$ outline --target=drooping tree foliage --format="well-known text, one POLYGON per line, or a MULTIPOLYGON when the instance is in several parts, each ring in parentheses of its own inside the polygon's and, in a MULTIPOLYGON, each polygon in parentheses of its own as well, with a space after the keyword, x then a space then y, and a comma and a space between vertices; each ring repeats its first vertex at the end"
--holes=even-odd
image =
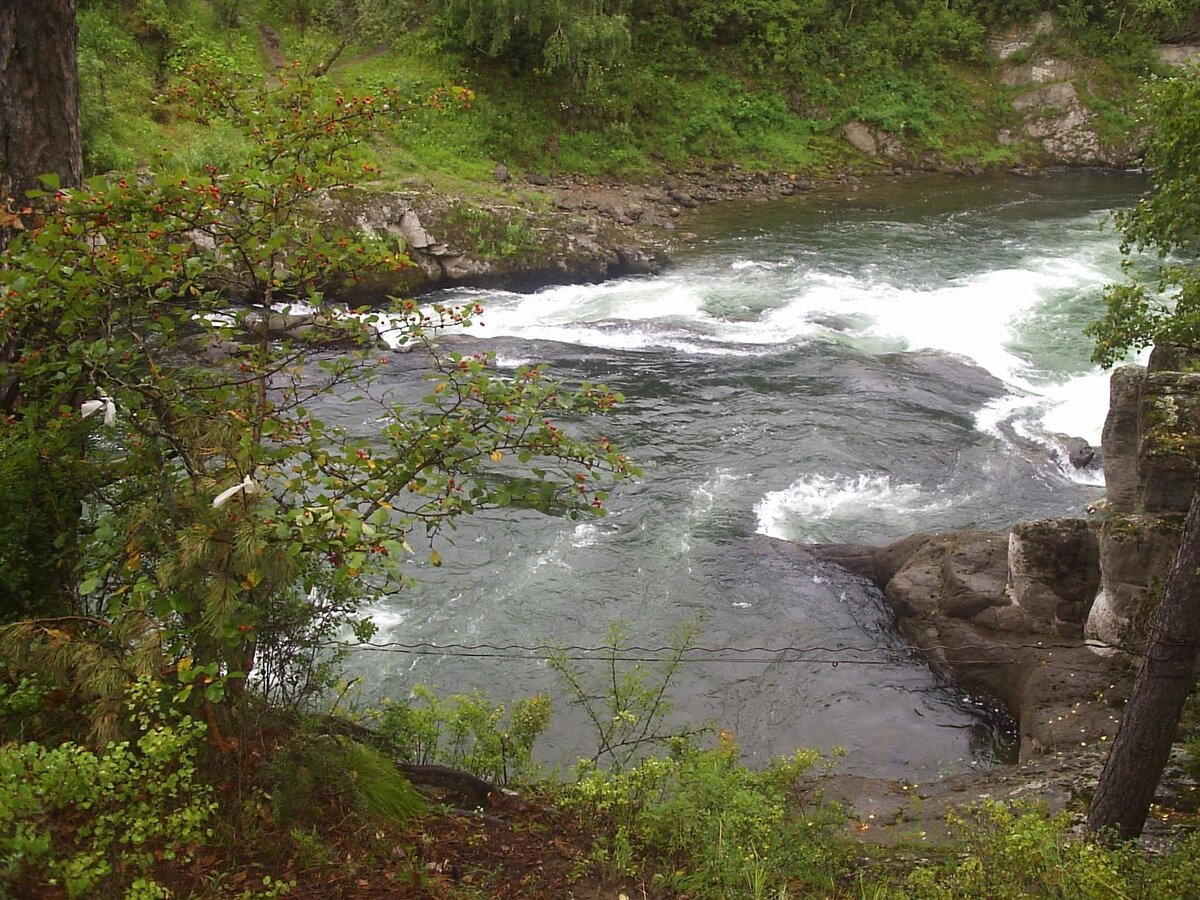
POLYGON ((1127 255, 1131 278, 1107 290, 1105 316, 1088 328, 1096 340, 1094 359, 1106 367, 1120 361, 1128 353, 1159 343, 1200 346, 1200 270, 1195 263, 1200 250, 1200 97, 1200 72, 1194 67, 1178 75, 1153 81, 1148 88, 1146 116, 1151 128, 1147 136, 1145 160, 1153 190, 1133 208, 1118 215, 1117 222, 1123 233, 1123 250, 1127 255), (1134 253, 1152 255, 1155 272, 1148 278, 1135 269, 1134 253))
POLYGON ((505 60, 512 66, 553 75, 564 74, 574 80, 588 81, 597 78, 607 69, 619 64, 630 46, 629 0, 497 0, 440 0, 439 25, 451 42, 493 58, 505 60))

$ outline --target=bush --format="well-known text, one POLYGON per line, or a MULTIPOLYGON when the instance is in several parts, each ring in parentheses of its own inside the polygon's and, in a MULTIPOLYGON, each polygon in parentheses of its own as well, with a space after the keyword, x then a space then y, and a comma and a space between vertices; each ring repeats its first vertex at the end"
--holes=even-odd
POLYGON ((609 774, 589 763, 582 768, 578 782, 565 789, 565 803, 583 813, 600 834, 592 860, 619 876, 634 874, 639 859, 651 859, 657 872, 652 881, 657 889, 699 898, 780 896, 799 885, 811 891, 828 892, 839 864, 829 826, 833 820, 828 810, 809 810, 799 816, 790 798, 796 779, 821 761, 817 751, 801 750, 762 771, 751 770, 739 761, 739 751, 729 736, 723 735, 719 748, 704 751, 680 739, 668 757, 650 757, 625 772, 609 774))
POLYGON ((907 878, 900 891, 901 896, 951 900, 958 897, 991 898, 1037 897, 1086 898, 1144 898, 1197 896, 1200 891, 1200 873, 1193 864, 1198 840, 1194 835, 1161 859, 1144 855, 1134 844, 1109 848, 1073 837, 1068 830, 1068 815, 1050 817, 1026 805, 1011 809, 1000 803, 989 802, 949 819, 960 841, 959 854, 937 865, 917 868, 907 878))
POLYGON ((35 743, 0 745, 0 883, 23 891, 48 886, 64 889, 70 897, 118 895, 134 898, 167 897, 167 891, 152 878, 159 860, 186 863, 209 832, 206 824, 216 807, 209 788, 197 780, 196 757, 205 726, 171 708, 166 690, 141 680, 128 693, 136 739, 110 743, 96 752, 72 741, 53 748, 35 743))
POLYGON ((413 697, 406 703, 386 703, 372 715, 392 754, 407 762, 422 765, 433 763, 447 764, 501 784, 508 784, 513 778, 531 774, 533 745, 549 725, 551 706, 549 695, 540 695, 515 702, 507 715, 503 705, 493 707, 483 694, 460 694, 441 699, 425 685, 413 688, 413 697))

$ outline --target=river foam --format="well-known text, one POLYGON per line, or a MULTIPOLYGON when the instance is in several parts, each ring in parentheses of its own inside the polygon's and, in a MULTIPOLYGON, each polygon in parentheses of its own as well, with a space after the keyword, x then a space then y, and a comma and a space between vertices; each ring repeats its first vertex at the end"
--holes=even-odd
POLYGON ((769 492, 754 506, 758 533, 784 540, 810 542, 845 540, 852 533, 855 524, 866 519, 873 519, 876 527, 890 527, 898 532, 922 516, 946 509, 953 501, 952 497, 928 491, 917 484, 895 483, 886 475, 862 475, 856 477, 811 475, 799 478, 784 490, 769 492))

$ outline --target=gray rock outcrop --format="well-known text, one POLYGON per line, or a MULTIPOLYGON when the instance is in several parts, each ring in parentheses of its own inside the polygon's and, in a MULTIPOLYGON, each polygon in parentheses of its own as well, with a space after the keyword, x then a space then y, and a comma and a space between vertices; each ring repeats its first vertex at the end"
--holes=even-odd
POLYGON ((911 535, 883 548, 844 544, 809 547, 811 554, 872 579, 883 591, 904 634, 935 663, 947 667, 965 687, 987 692, 1005 704, 1019 722, 1022 760, 1067 746, 1107 739, 1118 720, 1111 707, 1127 692, 1129 670, 1178 547, 1200 454, 1200 354, 1163 346, 1154 350, 1148 367, 1126 366, 1113 372, 1102 450, 1108 495, 1096 519, 1056 518, 1018 523, 1006 535, 974 531, 911 535))
POLYGON ((1114 371, 1111 381, 1110 408, 1102 436, 1107 494, 1104 510, 1106 516, 1097 526, 1101 580, 1099 590, 1086 620, 1085 634, 1089 639, 1111 646, 1134 645, 1140 641, 1178 546, 1184 517, 1190 503, 1200 457, 1200 373, 1185 370, 1195 365, 1195 353, 1164 345, 1153 350, 1148 366, 1125 366, 1114 371))
POLYGON ((1047 38, 1057 30, 1053 15, 1046 13, 1033 22, 996 33, 988 41, 989 50, 999 66, 999 81, 1015 90, 1012 106, 1016 116, 1015 126, 1002 129, 998 135, 1001 143, 1020 145, 1025 153, 1053 165, 1120 167, 1129 164, 1138 154, 1136 135, 1119 136, 1107 135, 1098 125, 1093 95, 1098 93, 1110 104, 1115 98, 1108 97, 1102 81, 1093 79, 1073 62, 1056 55, 1047 38))
POLYGON ((1100 589, 1089 612, 1086 633, 1089 638, 1107 645, 1118 646, 1137 641, 1141 637, 1161 591, 1162 584, 1177 551, 1183 522, 1183 516, 1152 513, 1132 515, 1111 515, 1098 524, 1099 563, 1101 576, 1100 589))
POLYGON ((1019 522, 1009 533, 1008 542, 1006 594, 1038 630, 1046 629, 1067 637, 1080 635, 1100 582, 1098 542, 1088 522, 1081 519, 1068 518, 1019 522))
POLYGON ((639 237, 602 218, 599 210, 584 212, 577 209, 530 210, 510 205, 464 204, 445 198, 426 194, 387 192, 345 192, 321 200, 322 214, 332 222, 394 243, 407 254, 412 265, 399 271, 342 287, 333 293, 340 299, 364 303, 388 295, 406 295, 452 285, 528 287, 576 281, 598 281, 624 274, 641 274, 656 271, 665 264, 665 256, 656 247, 638 243, 639 237))
POLYGON ((950 671, 965 688, 996 697, 1018 721, 1022 761, 1087 741, 1106 739, 1116 726, 1110 703, 1119 701, 1123 691, 1113 688, 1123 671, 1121 659, 1098 659, 1082 640, 1082 622, 1099 581, 1097 543, 1086 520, 1052 519, 1022 524, 1010 534, 983 532, 916 534, 879 549, 852 545, 819 545, 808 548, 817 558, 838 564, 875 581, 896 613, 899 628, 933 663, 950 671))

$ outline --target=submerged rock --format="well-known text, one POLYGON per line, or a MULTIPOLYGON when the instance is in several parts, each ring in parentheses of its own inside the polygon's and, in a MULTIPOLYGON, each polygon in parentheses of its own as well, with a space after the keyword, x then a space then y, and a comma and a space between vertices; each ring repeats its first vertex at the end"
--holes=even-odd
POLYGON ((1083 438, 1064 435, 1055 435, 1059 451, 1071 467, 1077 470, 1094 470, 1100 468, 1103 456, 1101 449, 1093 446, 1083 438))

